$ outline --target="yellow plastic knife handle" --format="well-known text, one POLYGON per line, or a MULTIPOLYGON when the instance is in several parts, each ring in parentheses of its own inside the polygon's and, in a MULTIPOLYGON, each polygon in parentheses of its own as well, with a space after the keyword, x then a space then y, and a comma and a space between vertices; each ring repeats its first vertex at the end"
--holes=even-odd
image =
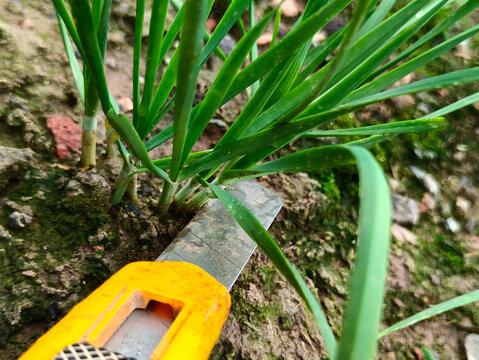
POLYGON ((58 323, 34 343, 32 347, 20 357, 20 360, 51 360, 67 346, 78 343, 88 344, 98 348, 104 347, 108 340, 135 309, 145 309, 151 301, 171 306, 177 314, 169 328, 151 355, 150 360, 203 360, 207 360, 229 312, 231 302, 229 293, 225 287, 198 266, 184 262, 136 262, 125 266, 74 308, 58 323))

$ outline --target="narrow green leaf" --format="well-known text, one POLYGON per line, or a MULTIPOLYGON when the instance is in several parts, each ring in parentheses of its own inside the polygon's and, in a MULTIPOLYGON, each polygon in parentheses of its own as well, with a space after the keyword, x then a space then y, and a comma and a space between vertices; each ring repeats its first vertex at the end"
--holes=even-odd
MULTIPOLYGON (((254 0, 250 0, 249 12, 250 24, 250 29, 252 29, 255 25, 255 17, 254 4, 254 0)), ((252 47, 251 46, 250 57, 250 61, 253 62, 257 59, 258 55, 258 48, 256 40, 252 47)), ((251 89, 251 93, 253 96, 259 87, 260 81, 259 83, 259 80, 252 84, 251 89)))
POLYGON ((153 0, 152 5, 147 54, 146 62, 145 79, 142 97, 138 110, 138 114, 140 118, 144 118, 147 114, 148 109, 150 105, 153 94, 157 72, 160 60, 160 52, 162 44, 164 28, 168 9, 169 0, 153 0))
POLYGON ((284 70, 285 74, 271 97, 266 104, 265 109, 267 109, 279 101, 289 92, 295 82, 295 80, 308 52, 312 39, 310 39, 303 45, 299 52, 290 58, 290 64, 287 69, 284 70))
MULTIPOLYGON (((139 133, 144 139, 152 128, 156 125, 160 118, 158 115, 162 106, 173 88, 176 76, 177 63, 178 59, 177 50, 173 56, 158 87, 148 113, 145 127, 140 129, 139 133)), ((204 48, 201 54, 201 66, 203 66, 211 55, 234 24, 249 5, 249 0, 234 0, 217 26, 204 48)), ((147 147, 149 151, 169 139, 173 136, 173 128, 169 127, 156 136, 147 143, 147 147)), ((209 6, 211 8, 213 1, 210 0, 209 6)), ((176 16, 179 16, 182 10, 180 8, 180 13, 176 16)))
POLYGON ((421 351, 424 357, 424 360, 436 360, 436 358, 432 353, 427 347, 423 346, 422 348, 421 346, 421 351))
POLYGON ((333 359, 340 360, 373 360, 376 348, 376 342, 381 316, 387 272, 388 253, 390 240, 391 210, 391 203, 389 189, 383 172, 379 165, 368 151, 361 147, 347 146, 356 158, 359 170, 360 186, 359 233, 349 298, 343 321, 343 327, 337 353, 333 359))
MULTIPOLYGON (((389 42, 369 56, 363 63, 353 69, 347 69, 348 71, 344 72, 345 68, 332 78, 331 82, 333 83, 337 80, 334 86, 330 88, 325 92, 306 110, 301 113, 300 117, 311 115, 318 112, 330 109, 337 104, 341 102, 343 98, 363 82, 368 76, 375 69, 389 57, 402 44, 417 32, 439 9, 441 5, 437 5, 434 9, 430 10, 427 15, 420 17, 419 21, 415 22, 410 26, 397 35, 389 42), (338 75, 342 73, 342 77, 338 75)), ((366 38, 373 32, 371 32, 356 42, 355 45, 360 44, 362 39, 366 38)), ((345 61, 350 60, 350 55, 345 61)), ((448 0, 442 0, 443 3, 448 0)))
POLYGON ((217 48, 222 39, 226 36, 229 31, 238 20, 241 16, 246 10, 250 4, 250 0, 233 0, 213 32, 210 39, 205 46, 201 55, 201 61, 202 67, 211 55, 215 48, 217 48))
POLYGON ((275 45, 278 35, 279 31, 279 27, 281 19, 281 9, 277 9, 279 10, 276 12, 273 30, 273 34, 272 39, 270 46, 271 47, 275 45))
MULTIPOLYGON (((173 125, 171 124, 163 130, 148 141, 145 145, 148 151, 152 150, 160 145, 173 137, 173 125)), ((164 108, 166 108, 167 104, 164 108)))
POLYGON ((430 114, 424 116, 423 118, 428 117, 444 116, 445 115, 472 104, 479 102, 479 93, 476 93, 471 95, 457 101, 436 111, 435 111, 430 114))
POLYGON ((398 330, 408 327, 432 317, 453 309, 475 302, 479 301, 479 289, 471 292, 451 299, 441 303, 433 306, 414 315, 399 322, 383 330, 378 334, 378 338, 380 338, 398 330))
POLYGON ((136 129, 138 128, 138 109, 140 101, 140 64, 142 41, 143 24, 144 20, 145 4, 145 0, 136 0, 136 10, 134 33, 134 43, 133 66, 133 124, 136 129))
POLYGON ((384 19, 391 8, 393 7, 397 0, 383 0, 372 13, 361 27, 357 35, 357 39, 363 36, 380 24, 383 19, 384 19))
MULTIPOLYGON (((328 110, 338 103, 367 77, 369 72, 373 71, 405 41, 415 33, 422 23, 417 24, 405 30, 382 47, 378 49, 376 43, 382 44, 395 32, 387 26, 383 27, 384 23, 391 26, 399 26, 406 16, 412 16, 417 9, 421 7, 426 0, 416 0, 375 29, 352 45, 351 53, 355 54, 358 61, 368 56, 368 59, 354 69, 349 69, 349 74, 344 74, 343 78, 321 95, 318 100, 298 116, 303 117, 328 110), (364 43, 364 38, 368 39, 372 38, 375 42, 373 47, 364 43)), ((304 106, 305 102, 318 87, 329 68, 330 64, 328 64, 311 77, 292 90, 284 99, 273 106, 258 117, 245 132, 244 136, 252 135, 263 129, 300 105, 304 106)), ((348 65, 352 61, 349 54, 345 61, 348 65)), ((331 81, 337 78, 337 73, 331 81)))
POLYGON ((326 5, 329 1, 330 0, 317 0, 313 1, 307 1, 305 9, 303 14, 303 18, 307 18, 313 14, 317 11, 322 7, 326 5))
POLYGON ((84 52, 84 61, 86 61, 89 69, 92 73, 92 77, 96 85, 96 87, 104 112, 107 113, 111 108, 109 92, 103 67, 103 63, 95 29, 91 14, 90 5, 88 0, 70 0, 69 2, 73 17, 84 52))
POLYGON ((306 133, 301 137, 314 137, 337 136, 350 136, 373 135, 386 134, 384 135, 415 133, 437 131, 445 129, 445 119, 441 117, 428 117, 429 118, 414 120, 410 120, 367 126, 346 129, 328 130, 318 131, 306 133))
POLYGON ((219 141, 216 146, 222 146, 230 143, 238 139, 255 119, 263 108, 285 75, 289 70, 295 60, 294 58, 285 61, 274 68, 262 82, 257 92, 247 103, 235 121, 219 141))
POLYGON ((348 97, 344 99, 344 102, 350 102, 378 92, 391 85, 395 82, 399 80, 448 51, 470 37, 473 36, 479 32, 479 25, 477 25, 460 34, 444 42, 428 51, 405 63, 400 66, 376 79, 352 93, 348 97))
POLYGON ((97 1, 92 1, 91 6, 91 10, 93 22, 95 26, 95 29, 98 29, 99 24, 101 20, 101 15, 104 2, 104 0, 95 0, 97 1))
MULTIPOLYGON (((329 112, 330 116, 334 113, 339 114, 346 113, 363 106, 381 101, 398 96, 408 94, 412 94, 425 91, 463 84, 479 80, 479 67, 476 67, 452 72, 420 80, 412 83, 388 90, 366 97, 346 103, 329 112)), ((433 115, 437 117, 441 115, 433 115)))
POLYGON ((373 135, 368 137, 353 141, 345 143, 345 145, 358 146, 366 147, 366 148, 377 144, 389 139, 393 137, 394 136, 382 135, 373 135))
POLYGON ((350 152, 348 148, 335 145, 331 145, 299 151, 269 162, 252 167, 248 170, 259 172, 277 173, 278 172, 313 172, 354 163, 355 161, 354 155, 350 152))
MULTIPOLYGON (((224 183, 229 184, 246 179, 250 179, 286 171, 320 171, 344 165, 351 164, 353 160, 349 152, 345 152, 342 147, 338 150, 332 149, 333 145, 310 149, 313 154, 304 154, 296 155, 290 159, 281 158, 281 162, 274 164, 266 163, 248 168, 241 167, 224 170, 219 177, 219 183, 224 183), (308 159, 314 155, 317 164, 308 165, 308 159), (303 162, 304 166, 300 167, 297 161, 303 162), (265 168, 261 168, 263 164, 265 168)), ((374 135, 356 141, 348 142, 342 145, 366 147, 366 148, 393 137, 386 135, 374 135)))
POLYGON ((223 102, 225 102, 229 100, 245 89, 257 80, 264 76, 272 67, 277 65, 284 59, 293 55, 301 48, 303 44, 307 41, 345 7, 353 0, 330 0, 328 4, 320 8, 318 11, 302 22, 282 39, 273 47, 268 50, 236 76, 223 102))
MULTIPOLYGON (((160 81, 150 106, 145 120, 138 124, 138 132, 141 138, 145 139, 151 130, 156 125, 155 121, 161 109, 171 92, 175 84, 177 73, 179 48, 177 48, 174 53, 160 81)), ((173 129, 171 125, 171 136, 165 140, 167 140, 173 136, 173 129)))
MULTIPOLYGON (((101 64, 103 68, 103 61, 107 43, 108 26, 111 7, 111 0, 102 0, 93 2, 92 14, 92 18, 94 25, 94 30, 100 53, 101 64)), ((98 110, 99 98, 92 72, 88 63, 84 65, 85 102, 84 100, 84 114, 89 117, 96 117, 98 110)), ((87 124, 84 122, 83 127, 87 124)))
POLYGON ((252 239, 256 242, 259 247, 268 257, 303 299, 315 317, 321 332, 324 342, 329 354, 332 355, 336 353, 336 341, 333 333, 323 312, 314 295, 308 287, 302 277, 286 258, 279 247, 257 219, 243 204, 232 195, 215 185, 207 184, 232 216, 252 239))
POLYGON ((112 108, 106 113, 107 119, 120 136, 128 145, 130 150, 143 164, 151 172, 168 182, 170 181, 166 172, 156 167, 149 156, 143 143, 134 128, 129 118, 124 114, 118 116, 112 108))
POLYGON ((57 16, 62 38, 66 53, 72 73, 82 104, 84 103, 84 81, 82 72, 69 38, 68 35, 67 30, 63 21, 57 12, 57 16))
POLYGON ((163 40, 161 49, 160 54, 160 59, 164 59, 166 54, 171 47, 179 33, 183 24, 185 12, 184 4, 178 11, 163 40))
MULTIPOLYGON (((292 127, 286 130, 291 136, 282 136, 281 143, 268 142, 267 137, 266 134, 270 134, 270 139, 276 139, 281 136, 276 136, 273 131, 260 135, 261 141, 269 143, 264 146, 258 156, 253 153, 259 149, 259 147, 251 148, 250 155, 244 158, 238 166, 242 168, 248 167, 280 148, 291 141, 297 136, 293 134, 300 134, 300 130, 316 122, 318 127, 328 121, 333 120, 336 116, 347 113, 370 104, 396 96, 446 87, 479 80, 479 74, 478 69, 473 68, 429 78, 422 80, 377 94, 368 98, 358 100, 357 102, 343 105, 333 110, 321 113, 297 120, 301 125, 296 132, 292 127)), ((456 103, 444 109, 444 113, 440 110, 424 117, 436 117, 441 116, 454 110, 472 103, 476 96, 472 95, 461 102, 456 103)), ((254 142, 254 132, 252 136, 245 144, 250 141, 254 142)), ((278 128, 278 131, 285 131, 278 128)), ((248 134, 247 130, 244 134, 248 134)))
POLYGON ((326 59, 337 47, 341 41, 348 27, 345 27, 326 39, 323 43, 319 45, 309 52, 304 62, 306 66, 303 70, 297 77, 294 82, 292 88, 294 88, 303 82, 307 77, 323 63, 326 59))
MULTIPOLYGON (((331 82, 336 83, 341 79, 348 75, 354 69, 358 68, 360 64, 367 62, 372 55, 386 59, 403 43, 417 31, 428 19, 424 17, 416 18, 417 12, 426 4, 431 0, 416 0, 411 2, 365 35, 356 41, 348 53, 348 56, 342 65, 340 70, 336 73, 331 82), (397 34, 397 30, 409 19, 415 20, 409 27, 397 34), (379 56, 383 53, 388 53, 387 57, 379 56), (397 44, 393 48, 392 44, 397 44)), ((384 60, 376 66, 371 71, 375 70, 384 60)), ((449 0, 443 0, 444 3, 449 0)), ((429 17, 433 16, 431 12, 429 17)))
POLYGON ((121 156, 124 161, 124 163, 128 163, 130 160, 130 154, 126 148, 120 138, 117 141, 118 148, 121 156))
POLYGON ((375 77, 381 73, 392 67, 404 59, 418 49, 427 42, 431 40, 438 35, 450 27, 459 20, 464 17, 478 7, 479 7, 479 3, 475 0, 469 0, 456 11, 452 11, 451 14, 437 25, 425 35, 420 37, 419 40, 405 50, 391 61, 386 64, 371 75, 371 79, 375 77))
MULTIPOLYGON (((92 2, 92 18, 93 22, 101 58, 102 66, 107 43, 107 38, 109 18, 111 9, 111 0, 101 0, 92 2)), ((85 96, 84 107, 84 112, 87 117, 96 117, 98 110, 99 97, 96 88, 92 73, 88 65, 84 64, 84 71, 85 96)), ((83 127, 87 124, 84 122, 83 127)))
MULTIPOLYGON (((251 154, 265 149, 278 142, 295 136, 319 126, 329 120, 324 120, 317 116, 313 116, 289 123, 280 124, 270 129, 264 130, 258 133, 238 140, 230 144, 215 148, 213 152, 182 170, 180 173, 180 180, 183 180, 230 160, 246 154, 251 154)), ((273 149, 277 148, 273 145, 273 149)))
POLYGON ((352 16, 345 34, 341 41, 339 50, 325 70, 324 74, 321 79, 311 92, 296 106, 292 109, 286 112, 279 117, 276 122, 280 123, 289 121, 293 118, 308 106, 324 88, 328 86, 331 80, 343 63, 347 58, 346 54, 350 57, 349 50, 360 27, 367 13, 369 0, 357 0, 352 16))
POLYGON ((102 6, 99 20, 97 30, 97 38, 99 45, 100 53, 103 60, 106 50, 107 44, 107 37, 108 31, 109 21, 111 10, 112 0, 103 0, 103 6, 102 6))
POLYGON ((187 130, 192 106, 196 91, 196 82, 200 67, 200 57, 204 27, 204 23, 207 15, 208 0, 186 0, 185 5, 185 20, 184 20, 181 40, 179 46, 179 55, 177 77, 177 84, 175 98, 175 105, 173 117, 174 135, 172 161, 170 173, 170 177, 172 181, 176 181, 178 173, 183 163, 183 156, 186 146, 186 154, 190 149, 186 143, 187 137, 187 130))
MULTIPOLYGON (((189 154, 185 162, 185 164, 190 164, 210 153, 213 151, 210 149, 189 154)), ((157 167, 161 169, 166 170, 170 168, 171 166, 171 157, 165 157, 167 158, 156 159, 158 160, 153 160, 153 164, 157 167)), ((139 166, 137 173, 140 173, 149 172, 149 169, 143 166, 141 166, 140 168, 139 166)))
POLYGON ((195 143, 199 138, 217 109, 220 105, 236 73, 243 63, 247 56, 249 51, 258 38, 262 33, 274 15, 274 10, 264 16, 262 20, 247 33, 238 43, 220 70, 216 78, 207 94, 201 103, 197 112, 193 117, 186 141, 185 146, 185 150, 183 154, 183 161, 187 154, 193 147, 195 143))
POLYGON ((74 23, 63 0, 52 0, 53 3, 58 16, 62 19, 73 41, 83 58, 84 56, 83 48, 74 23))
MULTIPOLYGON (((223 60, 223 61, 226 60, 226 56, 220 47, 215 47, 213 50, 219 58, 223 60)), ((180 0, 172 0, 173 5, 180 11, 183 6, 183 2, 180 0)), ((209 42, 212 35, 205 29, 205 30, 203 34, 205 42, 209 42)))
POLYGON ((243 135, 245 137, 257 133, 279 119, 284 114, 292 110, 303 102, 314 90, 320 82, 326 71, 329 66, 329 64, 320 70, 309 79, 305 81, 292 90, 290 93, 258 116, 245 131, 243 135))
MULTIPOLYGON (((158 87, 147 115, 145 129, 140 132, 140 136, 144 139, 154 126, 157 124, 158 114, 173 88, 175 82, 178 59, 177 51, 176 50, 170 62, 158 87)), ((201 54, 201 66, 203 66, 212 53, 219 45, 221 41, 241 15, 241 9, 246 9, 249 3, 249 0, 235 0, 228 9, 229 17, 224 16, 211 36, 201 54)), ((174 135, 171 127, 166 134, 162 135, 161 141, 166 141, 174 135)), ((214 0, 209 0, 209 8, 210 10, 214 0)))
MULTIPOLYGON (((360 205, 359 236, 350 296, 343 325, 343 331, 338 349, 326 343, 330 358, 335 359, 373 359, 375 351, 387 270, 387 260, 390 236, 391 210, 389 190, 382 170, 369 152, 363 148, 347 146, 330 146, 290 155, 269 163, 277 165, 268 167, 264 164, 263 170, 298 171, 311 171, 320 168, 322 162, 331 163, 331 166, 347 164, 357 161, 360 178, 360 205)), ((297 278, 287 275, 292 267, 285 263, 278 248, 273 248, 275 243, 254 217, 238 200, 217 186, 207 184, 243 228, 257 243, 300 294, 303 289, 297 286, 297 278)), ((323 327, 329 328, 321 312, 317 319, 324 338, 323 327)), ((311 302, 316 303, 313 296, 311 302)), ((306 297, 306 303, 310 304, 306 297)))

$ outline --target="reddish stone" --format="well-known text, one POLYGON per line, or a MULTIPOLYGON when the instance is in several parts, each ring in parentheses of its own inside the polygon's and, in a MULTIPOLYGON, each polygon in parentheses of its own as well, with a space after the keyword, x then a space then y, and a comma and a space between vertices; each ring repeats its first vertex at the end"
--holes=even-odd
POLYGON ((413 350, 415 354, 417 359, 419 360, 423 360, 423 356, 422 352, 418 347, 414 347, 413 350))
POLYGON ((206 29, 210 32, 214 31, 217 25, 217 23, 216 19, 212 18, 208 18, 206 22, 206 29))
POLYGON ((420 213, 422 213, 422 214, 427 212, 428 209, 426 205, 420 202, 418 204, 420 213))
POLYGON ((53 133, 56 145, 56 151, 58 156, 61 160, 65 160, 74 153, 79 151, 81 148, 82 131, 81 127, 77 124, 69 117, 53 115, 47 119, 47 128, 53 133))
POLYGON ((262 46, 270 44, 273 38, 273 34, 271 33, 264 33, 258 38, 257 43, 260 46, 262 46))
POLYGON ((436 200, 427 192, 423 194, 423 196, 421 202, 426 206, 427 210, 434 210, 434 209, 436 206, 436 200))
POLYGON ((120 97, 117 101, 120 108, 123 112, 129 112, 133 110, 133 100, 128 97, 120 97))

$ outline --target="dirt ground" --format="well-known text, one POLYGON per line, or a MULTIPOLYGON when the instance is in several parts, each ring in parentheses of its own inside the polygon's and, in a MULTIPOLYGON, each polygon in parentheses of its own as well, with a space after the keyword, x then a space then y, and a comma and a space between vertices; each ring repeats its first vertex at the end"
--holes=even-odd
MULTIPOLYGON (((104 153, 105 133, 101 116, 98 137, 99 166, 93 172, 78 169, 78 153, 65 162, 56 157, 53 137, 46 127, 47 118, 53 114, 69 116, 79 124, 82 111, 62 44, 51 2, 40 0, 1 0, 0 8, 0 146, 32 149, 33 153, 0 182, 0 359, 14 359, 73 306, 128 261, 155 259, 188 221, 191 214, 162 219, 158 218, 156 204, 161 188, 157 179, 147 175, 140 177, 139 206, 126 201, 119 206, 111 208, 110 199, 115 178, 120 169, 118 161, 107 159, 104 153), (31 214, 32 223, 21 229, 8 228, 8 216, 14 211, 31 214), (15 122, 14 114, 22 113, 22 121, 15 122)), ((383 323, 387 326, 443 300, 479 288, 477 268, 479 257, 479 110, 472 106, 448 117, 448 129, 442 133, 399 137, 375 147, 373 151, 386 171, 393 193, 413 199, 421 211, 416 224, 395 224, 390 260, 390 270, 383 323), (433 194, 413 173, 411 165, 421 167, 438 182, 440 192, 433 194)), ((285 205, 271 229, 271 233, 317 295, 336 334, 340 332, 357 230, 357 175, 354 166, 320 174, 279 175, 260 180, 281 195, 285 205)), ((293 291, 262 253, 257 250, 232 291, 233 309, 210 359, 320 359, 325 357, 322 340, 311 316, 293 291)), ((437 317, 381 339, 378 359, 420 359, 417 350, 423 344, 433 349, 440 359, 466 359, 463 342, 468 333, 479 332, 479 307, 477 303, 437 317)), ((351 126, 418 117, 479 89, 476 84, 453 90, 448 89, 373 105, 358 114, 337 119, 331 126, 351 126)), ((113 19, 106 58, 108 80, 113 96, 118 100, 131 95, 132 9, 130 2, 114 1, 113 19)), ((467 48, 461 47, 405 81, 470 66, 479 60, 474 41, 467 48)), ((244 98, 240 96, 221 108, 215 117, 223 121, 212 124, 196 146, 197 150, 209 149, 239 113, 244 98)), ((214 58, 201 74, 197 101, 203 96, 220 63, 214 58)), ((151 153, 153 158, 170 155, 171 144, 167 143, 151 153)), ((293 17, 283 19, 280 34, 284 33, 295 21, 293 17)), ((298 140, 283 152, 295 151, 309 144, 298 140)), ((168 116, 159 126, 158 131, 169 122, 168 116)), ((268 4, 261 2, 257 9, 266 8, 268 4)), ((299 12, 304 4, 295 3, 299 12)), ((316 144, 332 142, 328 139, 316 144)))

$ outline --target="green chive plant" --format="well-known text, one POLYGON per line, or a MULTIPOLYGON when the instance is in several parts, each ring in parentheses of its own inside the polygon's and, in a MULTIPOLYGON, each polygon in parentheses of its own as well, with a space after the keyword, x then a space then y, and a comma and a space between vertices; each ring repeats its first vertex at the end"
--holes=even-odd
POLYGON ((479 94, 474 94, 422 118, 371 126, 325 131, 318 128, 339 116, 390 98, 479 80, 479 68, 471 68, 428 78, 394 88, 390 86, 479 32, 479 24, 439 43, 440 35, 479 6, 478 0, 467 0, 456 10, 451 10, 452 0, 413 0, 391 13, 397 0, 309 0, 302 15, 282 39, 277 38, 280 16, 276 7, 255 24, 253 2, 249 0, 233 0, 211 35, 205 32, 205 22, 215 0, 171 0, 178 12, 170 28, 164 29, 169 0, 152 0, 150 24, 145 64, 144 85, 140 87, 140 69, 145 0, 137 0, 134 36, 133 81, 133 118, 120 113, 109 91, 103 64, 108 28, 111 0, 69 0, 69 7, 61 0, 54 0, 66 51, 85 110, 83 165, 94 165, 95 116, 99 102, 110 125, 119 134, 118 149, 125 162, 113 198, 113 204, 119 203, 133 178, 139 173, 150 172, 162 179, 163 187, 159 201, 159 212, 164 215, 174 203, 177 207, 200 206, 211 197, 216 197, 269 257, 302 297, 318 322, 330 359, 373 359, 378 338, 398 329, 441 312, 479 299, 479 290, 429 309, 380 332, 379 325, 385 284, 390 233, 390 196, 383 171, 366 147, 398 134, 439 130, 444 128, 444 115, 479 100, 479 94), (360 181, 360 202, 359 235, 350 294, 338 343, 316 298, 270 236, 253 215, 223 187, 236 181, 281 172, 318 171, 353 163, 357 164, 360 181), (247 92, 249 98, 236 120, 215 146, 207 151, 192 152, 192 148, 219 107, 243 91, 247 92), (300 151, 269 161, 268 156, 300 137, 347 136, 363 136, 362 140, 331 146, 321 146, 300 151), (204 99, 193 107, 198 73, 215 50, 224 61, 204 99), (348 6, 354 7, 349 23, 317 46, 312 47, 312 37, 348 6), (224 56, 217 47, 235 23, 239 23, 243 35, 229 56, 224 56), (256 41, 274 19, 274 40, 268 50, 258 56, 256 41), (152 159, 148 153, 169 139, 173 139, 172 157, 152 159), (149 136, 160 120, 171 110, 174 122, 155 136, 149 136), (441 12, 449 12, 418 39, 414 36, 441 12), (175 52, 163 72, 160 67, 169 49, 175 52), (250 25, 246 31, 241 16, 249 7, 250 25), (83 69, 76 60, 71 40, 83 59, 83 69), (420 51, 425 43, 432 43, 428 51, 420 51), (173 43, 179 37, 179 46, 174 50, 173 43))

